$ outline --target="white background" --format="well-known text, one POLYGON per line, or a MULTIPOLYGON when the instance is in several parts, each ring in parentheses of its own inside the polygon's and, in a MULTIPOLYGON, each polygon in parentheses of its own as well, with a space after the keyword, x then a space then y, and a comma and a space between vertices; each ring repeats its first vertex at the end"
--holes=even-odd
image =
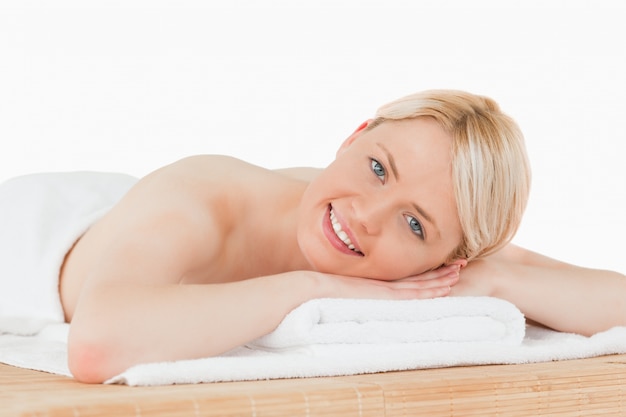
POLYGON ((0 1, 0 181, 16 175, 40 171, 94 170, 121 171, 139 176, 186 155, 201 153, 226 153, 270 168, 302 165, 325 166, 342 140, 381 104, 416 91, 434 88, 455 88, 492 96, 517 120, 525 134, 534 173, 532 197, 516 242, 554 257, 581 265, 626 271, 625 239, 626 185, 626 11, 622 1, 340 1, 78 1, 0 1))

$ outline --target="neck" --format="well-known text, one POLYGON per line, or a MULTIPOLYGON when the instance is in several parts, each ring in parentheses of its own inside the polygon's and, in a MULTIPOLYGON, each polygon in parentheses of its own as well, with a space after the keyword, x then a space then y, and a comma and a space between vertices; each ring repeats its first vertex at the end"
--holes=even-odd
POLYGON ((307 183, 303 181, 288 180, 288 184, 273 196, 272 204, 266 204, 267 212, 260 217, 266 219, 255 234, 253 245, 257 248, 260 256, 260 264, 269 274, 300 270, 310 270, 311 266, 301 252, 297 239, 297 232, 299 204, 307 183))

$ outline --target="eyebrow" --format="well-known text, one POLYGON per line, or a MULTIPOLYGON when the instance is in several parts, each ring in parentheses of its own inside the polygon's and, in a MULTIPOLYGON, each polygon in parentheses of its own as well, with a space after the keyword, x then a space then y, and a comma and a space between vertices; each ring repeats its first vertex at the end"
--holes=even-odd
POLYGON ((393 156, 387 148, 382 144, 377 142, 376 145, 381 148, 381 149, 385 154, 389 162, 392 171, 396 180, 399 180, 399 176, 396 164, 395 165, 395 160, 393 156))
MULTIPOLYGON (((400 179, 398 172, 396 163, 394 158, 390 151, 381 143, 377 142, 376 145, 384 152, 389 163, 391 169, 396 181, 400 179)), ((423 218, 434 226, 438 233, 439 229, 436 223, 430 215, 421 207, 416 203, 411 204, 419 214, 423 218)))

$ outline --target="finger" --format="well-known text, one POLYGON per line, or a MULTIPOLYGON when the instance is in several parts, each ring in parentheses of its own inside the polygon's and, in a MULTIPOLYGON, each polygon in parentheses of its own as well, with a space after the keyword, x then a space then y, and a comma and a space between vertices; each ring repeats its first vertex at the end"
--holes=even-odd
POLYGON ((418 282, 431 283, 430 286, 438 286, 437 282, 443 280, 450 278, 454 278, 459 276, 459 268, 447 268, 439 270, 436 273, 432 270, 433 274, 427 274, 429 275, 422 274, 418 276, 410 277, 401 280, 396 282, 418 282))
POLYGON ((458 271, 453 271, 441 277, 427 280, 410 280, 408 279, 399 281, 389 282, 390 288, 399 289, 423 290, 441 287, 446 287, 455 285, 459 280, 459 275, 458 271))
POLYGON ((423 281, 432 280, 444 277, 454 273, 458 274, 460 270, 460 265, 456 264, 452 264, 438 268, 434 270, 428 271, 418 275, 412 276, 399 280, 400 281, 423 281))
POLYGON ((401 290, 396 293, 396 297, 400 299, 430 299, 435 298, 444 297, 449 295, 451 291, 451 286, 439 286, 441 287, 436 287, 424 289, 405 289, 401 290))

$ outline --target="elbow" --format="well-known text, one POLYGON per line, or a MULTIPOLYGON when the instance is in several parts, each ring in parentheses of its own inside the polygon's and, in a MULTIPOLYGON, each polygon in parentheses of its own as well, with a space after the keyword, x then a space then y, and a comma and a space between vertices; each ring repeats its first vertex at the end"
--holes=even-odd
POLYGON ((116 354, 111 348, 107 348, 105 344, 79 340, 74 340, 71 336, 68 345, 68 367, 73 377, 78 381, 83 383, 96 384, 102 383, 123 371, 120 367, 119 363, 116 359, 116 354))

